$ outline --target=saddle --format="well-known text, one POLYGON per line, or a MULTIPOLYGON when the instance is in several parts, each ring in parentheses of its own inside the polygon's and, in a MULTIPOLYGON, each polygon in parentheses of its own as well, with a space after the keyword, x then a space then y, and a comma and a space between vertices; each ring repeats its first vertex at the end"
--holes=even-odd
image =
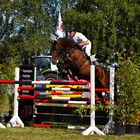
POLYGON ((89 60, 91 64, 95 65, 99 65, 99 61, 98 63, 97 58, 95 58, 96 54, 89 56, 87 54, 85 50, 85 47, 82 47, 81 51, 83 51, 83 52, 88 60, 89 60))
POLYGON ((90 59, 90 58, 85 51, 85 47, 82 47, 77 44, 75 44, 76 48, 77 48, 84 53, 84 54, 89 61, 90 59))

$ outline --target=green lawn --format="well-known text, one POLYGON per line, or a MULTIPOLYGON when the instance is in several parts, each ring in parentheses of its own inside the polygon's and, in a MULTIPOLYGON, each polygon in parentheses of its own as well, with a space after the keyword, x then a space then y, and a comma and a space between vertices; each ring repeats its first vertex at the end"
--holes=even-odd
POLYGON ((60 129, 53 128, 49 129, 43 128, 26 127, 24 127, 26 128, 12 128, 0 129, 0 140, 140 140, 140 134, 134 135, 130 135, 118 136, 112 135, 100 136, 96 134, 87 136, 84 136, 80 133, 83 131, 79 130, 81 131, 76 130, 60 129))

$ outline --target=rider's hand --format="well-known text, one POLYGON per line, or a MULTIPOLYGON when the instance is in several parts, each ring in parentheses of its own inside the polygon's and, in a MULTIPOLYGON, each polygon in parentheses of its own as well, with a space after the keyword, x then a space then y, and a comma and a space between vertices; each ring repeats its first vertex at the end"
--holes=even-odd
POLYGON ((78 45, 82 47, 83 46, 83 42, 80 42, 78 45))
POLYGON ((85 50, 85 46, 83 46, 82 48, 83 52, 85 50))
POLYGON ((86 43, 88 42, 83 41, 78 44, 82 47, 88 44, 86 43))
POLYGON ((87 41, 83 41, 79 42, 80 47, 81 46, 84 46, 89 44, 89 43, 88 39, 87 41))

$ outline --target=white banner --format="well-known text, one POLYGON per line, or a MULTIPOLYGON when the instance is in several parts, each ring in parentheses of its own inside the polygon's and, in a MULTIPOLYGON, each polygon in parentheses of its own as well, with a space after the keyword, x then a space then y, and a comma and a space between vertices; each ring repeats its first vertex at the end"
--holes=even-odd
POLYGON ((61 13, 59 11, 58 19, 56 27, 55 34, 59 36, 57 37, 63 38, 63 24, 61 16, 61 13))

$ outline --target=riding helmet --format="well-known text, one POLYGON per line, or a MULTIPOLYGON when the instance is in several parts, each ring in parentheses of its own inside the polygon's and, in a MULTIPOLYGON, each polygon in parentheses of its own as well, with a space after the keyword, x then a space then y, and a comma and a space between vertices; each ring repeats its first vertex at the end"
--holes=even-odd
POLYGON ((68 32, 72 32, 72 31, 76 32, 76 30, 74 26, 70 26, 68 29, 68 32))

